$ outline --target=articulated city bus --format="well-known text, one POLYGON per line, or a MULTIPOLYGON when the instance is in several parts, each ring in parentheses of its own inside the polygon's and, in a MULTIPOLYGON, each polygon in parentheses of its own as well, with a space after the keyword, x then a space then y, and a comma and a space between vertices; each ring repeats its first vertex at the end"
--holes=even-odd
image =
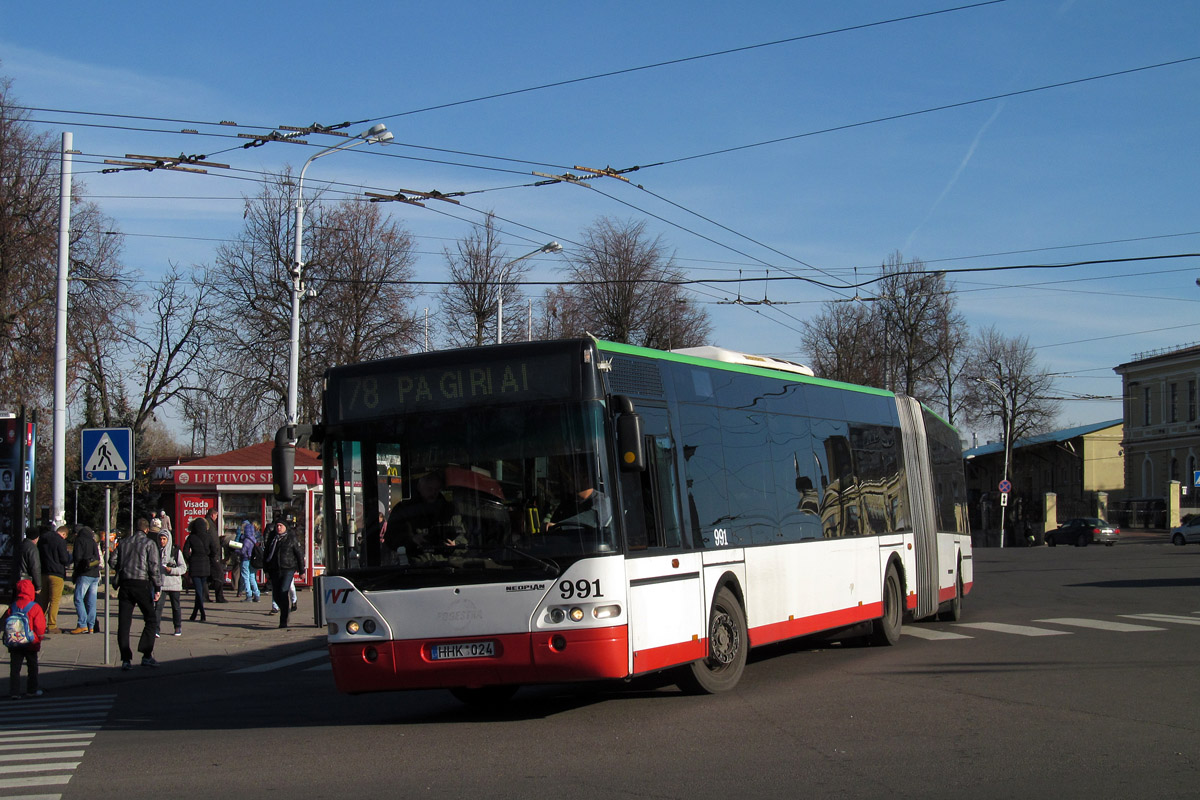
POLYGON ((816 633, 895 644, 905 617, 957 619, 973 578, 960 442, 954 429, 910 397, 821 379, 798 365, 707 348, 700 351, 717 358, 582 339, 442 351, 334 368, 326 373, 323 423, 313 430, 324 464, 326 531, 333 532, 322 596, 334 679, 347 694, 444 686, 468 702, 504 700, 521 685, 623 678, 667 670, 687 690, 718 693, 738 683, 750 647, 816 633))

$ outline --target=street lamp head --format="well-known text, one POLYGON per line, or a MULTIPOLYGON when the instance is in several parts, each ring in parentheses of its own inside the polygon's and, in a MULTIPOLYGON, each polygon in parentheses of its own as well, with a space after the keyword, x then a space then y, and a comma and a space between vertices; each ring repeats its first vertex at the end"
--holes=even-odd
POLYGON ((378 123, 367 130, 359 134, 357 138, 365 139, 370 144, 386 142, 394 138, 392 133, 388 131, 386 125, 382 123, 378 123))
POLYGON ((555 253, 563 251, 563 246, 556 241, 552 241, 541 247, 541 252, 548 253, 555 253))

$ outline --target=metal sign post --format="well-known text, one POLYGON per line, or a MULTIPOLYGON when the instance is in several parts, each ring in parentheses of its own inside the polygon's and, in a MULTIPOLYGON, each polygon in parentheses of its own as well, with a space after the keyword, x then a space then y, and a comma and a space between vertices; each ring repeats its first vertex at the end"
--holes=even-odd
POLYGON ((131 428, 85 428, 80 431, 81 481, 85 483, 105 483, 105 526, 107 537, 102 546, 104 550, 104 566, 102 578, 104 589, 104 664, 111 664, 110 642, 111 602, 111 555, 107 543, 112 541, 116 531, 112 530, 111 501, 112 483, 131 483, 131 533, 133 514, 133 490, 134 458, 133 435, 131 428))

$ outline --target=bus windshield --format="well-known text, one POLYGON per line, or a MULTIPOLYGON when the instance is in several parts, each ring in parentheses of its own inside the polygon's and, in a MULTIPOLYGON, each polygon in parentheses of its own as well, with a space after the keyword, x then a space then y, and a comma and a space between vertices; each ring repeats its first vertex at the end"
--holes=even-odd
MULTIPOLYGON (((330 426, 327 437, 339 497, 339 529, 353 533, 343 541, 342 567, 406 574, 455 575, 516 571, 539 575, 556 574, 579 557, 618 552, 606 464, 602 405, 597 401, 479 408, 401 415, 363 425, 330 426)), ((506 579, 494 574, 480 579, 506 579)))

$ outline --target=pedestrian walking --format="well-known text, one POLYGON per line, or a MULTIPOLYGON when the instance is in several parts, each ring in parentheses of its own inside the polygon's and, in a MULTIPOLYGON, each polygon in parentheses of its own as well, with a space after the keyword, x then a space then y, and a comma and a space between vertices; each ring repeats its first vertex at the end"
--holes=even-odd
POLYGON ((182 626, 181 593, 183 586, 183 576, 187 570, 187 563, 178 545, 171 541, 169 532, 162 529, 161 522, 156 519, 151 524, 151 535, 155 539, 160 550, 160 556, 162 576, 162 589, 156 604, 156 621, 159 634, 162 630, 162 616, 166 601, 171 599, 173 630, 175 636, 182 636, 182 626))
POLYGON ((103 564, 102 557, 91 527, 83 526, 76 532, 72 560, 73 568, 72 579, 75 585, 74 602, 77 623, 71 634, 90 634, 97 625, 96 606, 97 588, 100 578, 100 571, 103 564))
POLYGON ((130 632, 134 607, 142 612, 144 624, 137 649, 142 653, 141 665, 145 667, 159 667, 159 662, 152 656, 157 630, 155 607, 161 593, 161 560, 159 548, 147 537, 149 522, 143 518, 138 519, 133 533, 124 539, 118 548, 114 569, 118 582, 118 599, 119 609, 118 640, 123 670, 131 671, 133 654, 130 645, 130 632))
POLYGON ((262 566, 262 544, 259 539, 258 523, 247 518, 238 537, 242 547, 240 553, 241 560, 240 567, 240 576, 245 596, 245 602, 259 602, 261 593, 256 574, 258 568, 254 565, 262 566))
POLYGON ((224 561, 224 545, 218 520, 218 511, 216 506, 211 506, 203 518, 211 539, 213 548, 211 557, 210 578, 216 603, 228 603, 224 595, 224 577, 226 569, 224 561))
POLYGON ((38 680, 38 655, 46 627, 45 615, 35 600, 35 591, 31 579, 23 578, 16 583, 16 599, 0 620, 0 630, 4 631, 4 641, 10 652, 10 695, 12 699, 20 699, 20 676, 22 665, 26 667, 26 697, 40 697, 43 693, 38 680))
POLYGON ((190 621, 196 621, 198 615, 201 622, 206 622, 205 601, 207 590, 207 583, 212 571, 213 551, 213 543, 204 517, 198 517, 189 524, 189 533, 184 545, 183 552, 187 565, 188 574, 190 574, 195 595, 194 607, 190 617, 190 621))
POLYGON ((289 601, 288 593, 297 571, 304 569, 304 556, 303 551, 295 535, 281 518, 274 522, 275 534, 268 542, 266 553, 266 567, 270 576, 274 605, 279 608, 280 618, 279 629, 288 627, 289 612, 293 607, 289 601))
MULTIPOLYGON (((38 548, 38 543, 44 532, 37 526, 29 526, 26 531, 26 537, 13 551, 13 574, 18 583, 21 579, 29 579, 34 587, 35 595, 40 592, 43 585, 41 563, 38 548)), ((12 600, 16 599, 17 586, 14 582, 12 600)))
POLYGON ((57 616, 70 558, 65 539, 68 530, 66 524, 40 535, 38 543, 38 549, 43 575, 42 588, 37 600, 45 615, 47 624, 46 634, 58 633, 57 616))

